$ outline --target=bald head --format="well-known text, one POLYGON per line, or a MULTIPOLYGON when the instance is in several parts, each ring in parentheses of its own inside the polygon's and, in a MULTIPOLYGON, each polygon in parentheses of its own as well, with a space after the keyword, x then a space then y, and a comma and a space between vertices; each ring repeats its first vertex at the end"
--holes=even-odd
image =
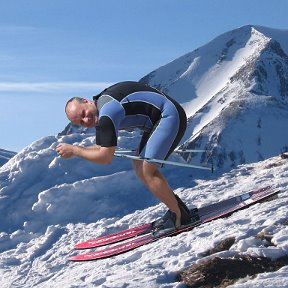
POLYGON ((77 97, 73 97, 66 103, 65 110, 67 116, 70 121, 74 124, 83 126, 88 128, 95 127, 98 121, 97 113, 97 109, 95 104, 93 101, 83 98, 77 97))

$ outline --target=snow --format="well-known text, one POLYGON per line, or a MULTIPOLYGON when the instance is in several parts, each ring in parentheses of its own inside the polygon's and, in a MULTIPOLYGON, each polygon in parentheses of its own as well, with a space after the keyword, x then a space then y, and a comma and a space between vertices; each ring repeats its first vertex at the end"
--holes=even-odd
MULTIPOLYGON (((33 143, 0 168, 0 202, 2 215, 0 241, 0 267, 1 287, 157 287, 182 287, 174 278, 179 270, 212 256, 203 257, 201 253, 213 247, 220 241, 232 236, 236 238, 235 244, 227 251, 217 253, 218 256, 225 257, 242 254, 270 257, 274 259, 288 254, 288 228, 284 224, 287 219, 287 205, 288 161, 279 157, 274 157, 261 162, 240 166, 221 175, 223 171, 209 172, 169 166, 163 167, 163 172, 174 189, 190 206, 197 205, 198 207, 234 196, 250 190, 271 184, 281 192, 278 198, 272 201, 259 204, 235 213, 228 218, 214 221, 172 238, 167 238, 118 256, 94 262, 82 263, 69 262, 67 258, 80 252, 73 250, 73 245, 82 241, 150 221, 163 215, 165 207, 146 191, 136 178, 131 169, 130 161, 123 159, 116 159, 111 166, 94 165, 78 158, 67 160, 59 158, 55 152, 56 144, 62 141, 84 145, 89 145, 95 140, 93 135, 74 134, 60 137, 47 137, 33 143), (271 235, 274 246, 265 246, 264 241, 254 237, 261 232, 271 235)), ((288 280, 287 268, 283 267, 279 271, 260 275, 255 279, 241 280, 235 287, 260 287, 268 282, 275 287, 283 287, 288 280)), ((133 136, 127 132, 120 140, 120 146, 133 136)), ((173 154, 172 159, 177 160, 179 156, 173 154)))

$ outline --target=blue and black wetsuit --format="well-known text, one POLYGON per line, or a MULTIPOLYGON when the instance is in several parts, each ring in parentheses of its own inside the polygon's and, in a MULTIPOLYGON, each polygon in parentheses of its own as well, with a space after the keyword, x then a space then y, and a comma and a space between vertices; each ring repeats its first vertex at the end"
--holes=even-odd
POLYGON ((96 126, 96 144, 100 146, 107 147, 117 146, 118 131, 123 129, 140 128, 144 131, 139 147, 139 154, 144 157, 164 160, 174 151, 181 139, 186 129, 187 122, 187 118, 184 110, 175 100, 158 90, 138 82, 126 81, 128 82, 121 82, 109 87, 93 98, 99 111, 98 126, 96 126))

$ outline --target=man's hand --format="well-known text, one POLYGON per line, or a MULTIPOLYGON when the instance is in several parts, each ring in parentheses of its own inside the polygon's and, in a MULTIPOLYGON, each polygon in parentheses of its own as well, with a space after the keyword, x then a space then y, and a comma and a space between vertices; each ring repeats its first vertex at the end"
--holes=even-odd
POLYGON ((59 153, 57 154, 66 159, 67 159, 72 157, 76 155, 74 153, 74 149, 75 147, 73 145, 64 143, 60 143, 56 148, 56 152, 59 153))

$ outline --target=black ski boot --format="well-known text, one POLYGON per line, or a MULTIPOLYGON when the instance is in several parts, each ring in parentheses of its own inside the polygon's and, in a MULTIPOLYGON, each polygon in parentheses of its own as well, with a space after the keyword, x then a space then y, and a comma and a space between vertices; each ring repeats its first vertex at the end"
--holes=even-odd
MULTIPOLYGON (((181 216, 183 214, 184 216, 184 220, 181 219, 181 225, 183 225, 185 223, 189 222, 188 216, 186 216, 190 214, 190 210, 189 209, 179 197, 175 194, 174 194, 181 212, 181 216), (182 210, 184 210, 184 211, 182 214, 182 210)), ((164 216, 159 219, 152 222, 152 228, 153 230, 157 230, 163 226, 164 224, 171 216, 172 211, 168 210, 164 215, 164 216)))
POLYGON ((181 225, 186 225, 190 223, 191 223, 190 211, 189 209, 184 202, 180 199, 178 195, 174 194, 181 212, 181 225))
MULTIPOLYGON (((154 230, 153 235, 155 237, 160 237, 163 235, 168 234, 176 230, 177 230, 176 225, 176 214, 169 210, 168 210, 162 218, 153 222, 152 225, 152 229, 154 230)), ((190 224, 194 222, 198 222, 200 219, 198 214, 198 210, 196 207, 196 212, 194 208, 193 210, 193 218, 189 209, 181 199, 176 195, 175 195, 181 214, 181 224, 180 228, 186 227, 190 225, 190 224)))

